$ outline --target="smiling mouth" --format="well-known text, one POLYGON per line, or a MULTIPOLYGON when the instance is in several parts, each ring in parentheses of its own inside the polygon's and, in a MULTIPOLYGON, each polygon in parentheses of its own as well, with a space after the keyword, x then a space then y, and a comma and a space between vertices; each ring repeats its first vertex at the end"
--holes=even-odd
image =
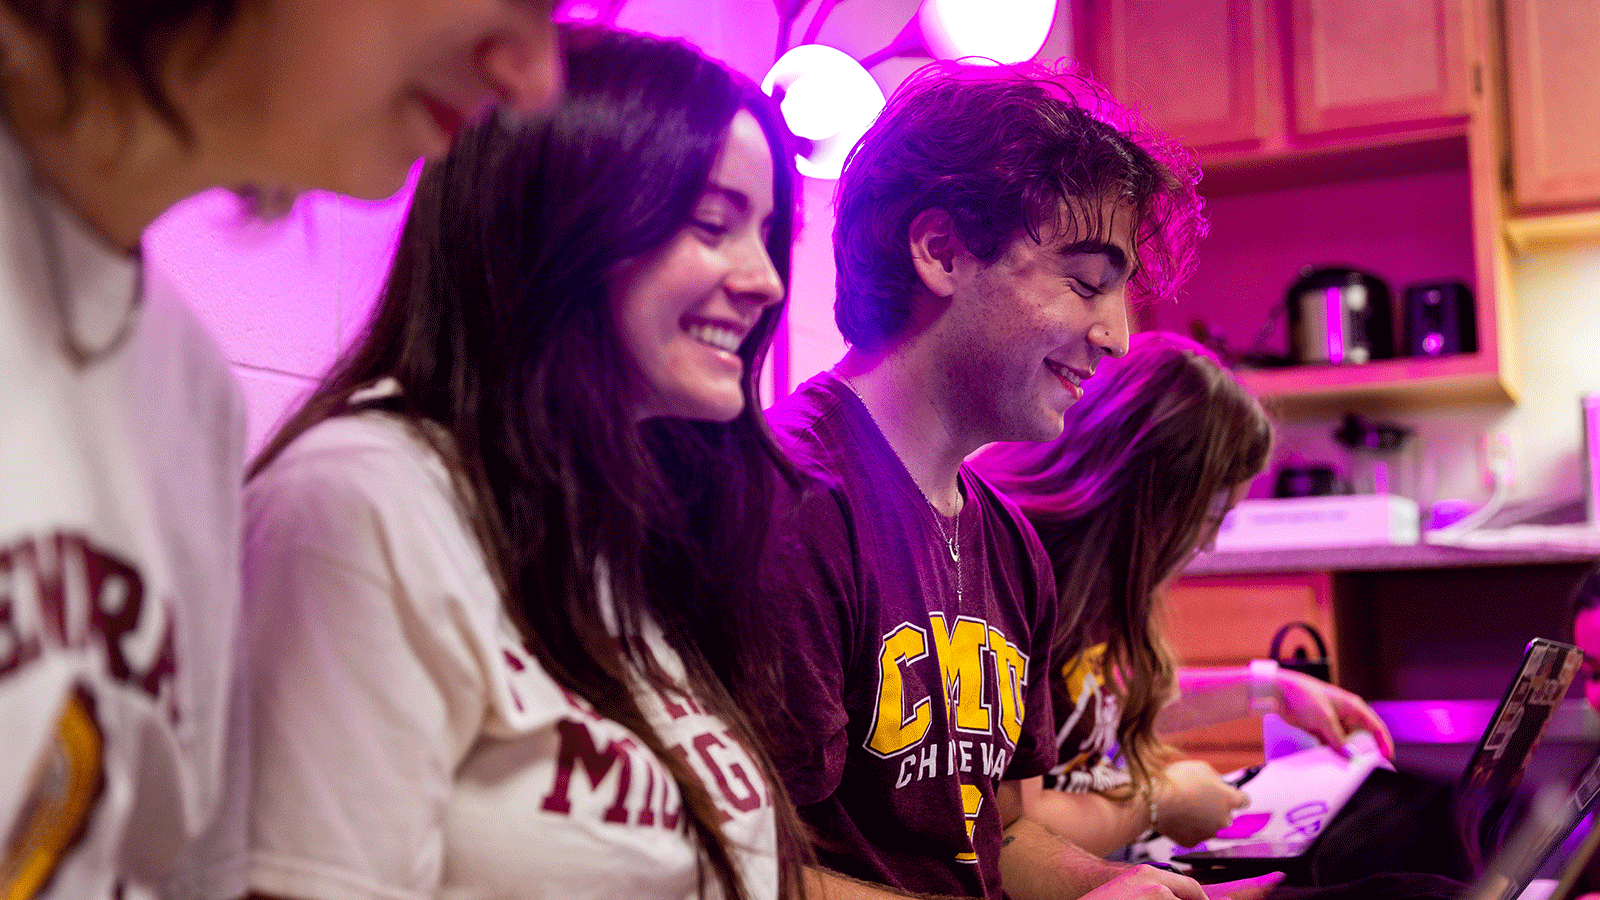
POLYGON ((737 354, 743 338, 739 332, 726 326, 712 323, 696 322, 686 325, 684 329, 689 336, 696 341, 731 354, 737 354))
POLYGON ((1046 358, 1045 365, 1060 379, 1081 390, 1083 377, 1080 373, 1046 358))

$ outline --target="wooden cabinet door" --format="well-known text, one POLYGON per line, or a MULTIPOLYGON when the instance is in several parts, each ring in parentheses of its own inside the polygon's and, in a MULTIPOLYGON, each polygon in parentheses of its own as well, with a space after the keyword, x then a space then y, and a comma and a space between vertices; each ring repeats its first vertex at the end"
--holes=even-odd
POLYGON ((1276 53, 1269 46, 1270 0, 1082 0, 1086 55, 1092 72, 1122 102, 1144 111, 1156 126, 1192 149, 1232 144, 1245 149, 1264 142, 1281 121, 1281 89, 1274 75, 1276 53))
MULTIPOLYGON (((1184 666, 1239 666, 1268 655, 1271 639, 1281 626, 1299 620, 1313 625, 1323 637, 1331 660, 1336 660, 1332 576, 1325 572, 1231 576, 1186 576, 1175 580, 1166 590, 1165 636, 1184 666)), ((1262 731, 1258 716, 1166 736, 1187 755, 1206 760, 1223 772, 1262 761, 1262 731)), ((1289 646, 1300 646, 1303 637, 1298 631, 1289 646)))
POLYGON ((1294 128, 1302 136, 1349 129, 1393 127, 1467 116, 1471 109, 1476 54, 1470 53, 1467 0, 1290 0, 1291 22, 1289 41, 1293 88, 1294 128))
POLYGON ((1518 208, 1600 207, 1600 75, 1600 4, 1590 0, 1506 0, 1504 10, 1513 174, 1513 198, 1518 208))

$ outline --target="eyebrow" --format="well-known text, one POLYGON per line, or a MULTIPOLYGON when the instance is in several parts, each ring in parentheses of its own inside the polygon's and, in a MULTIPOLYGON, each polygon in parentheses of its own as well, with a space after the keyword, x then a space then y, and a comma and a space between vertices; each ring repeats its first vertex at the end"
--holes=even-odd
POLYGON ((1126 273, 1130 279, 1139 272, 1137 266, 1129 272, 1127 254, 1121 247, 1113 243, 1099 239, 1085 239, 1057 248, 1055 252, 1059 256, 1090 255, 1096 254, 1105 256, 1110 264, 1116 269, 1119 274, 1126 273))
POLYGON ((714 182, 708 182, 704 193, 708 195, 720 195, 731 203, 742 213, 748 213, 751 208, 750 198, 743 192, 731 187, 714 182))
MULTIPOLYGON (((750 214, 752 207, 750 199, 744 192, 732 187, 709 180, 701 198, 708 196, 720 196, 730 203, 742 214, 750 214)), ((761 223, 763 227, 770 227, 775 220, 776 210, 767 214, 761 223)))

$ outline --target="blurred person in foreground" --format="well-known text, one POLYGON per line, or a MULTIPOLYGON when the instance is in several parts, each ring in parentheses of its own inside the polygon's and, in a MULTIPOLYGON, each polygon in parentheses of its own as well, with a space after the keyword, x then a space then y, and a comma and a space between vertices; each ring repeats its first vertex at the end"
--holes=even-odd
POLYGON ((281 192, 320 188, 376 199, 399 190, 415 158, 445 152, 457 131, 489 104, 540 109, 560 90, 548 4, 505 0, 123 0, 6 0, 0 7, 0 542, 0 720, 9 730, 0 755, 0 896, 87 899, 147 896, 171 871, 218 805, 239 598, 240 493, 245 439, 242 398, 214 344, 171 288, 142 265, 140 245, 145 228, 174 202, 209 187, 281 192))

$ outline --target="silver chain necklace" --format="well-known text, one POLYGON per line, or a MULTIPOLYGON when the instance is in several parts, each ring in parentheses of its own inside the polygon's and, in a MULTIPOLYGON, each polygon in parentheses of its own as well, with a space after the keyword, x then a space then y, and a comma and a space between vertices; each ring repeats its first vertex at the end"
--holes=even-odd
POLYGON ((930 510, 936 528, 947 549, 949 555, 956 566, 956 588, 958 609, 962 599, 962 579, 961 558, 959 545, 961 520, 961 514, 964 509, 963 503, 954 517, 954 535, 948 533, 942 523, 945 518, 911 475, 899 453, 889 441, 864 398, 850 379, 835 370, 834 374, 842 381, 857 398, 870 419, 884 437, 885 442, 930 510))
POLYGON ((76 368, 82 369, 111 355, 128 340, 139 318, 144 301, 143 252, 138 253, 132 292, 127 306, 115 332, 99 347, 86 347, 76 333, 66 271, 54 221, 45 205, 43 188, 31 166, 28 172, 27 203, 39 237, 50 296, 60 322, 62 348, 76 368))

